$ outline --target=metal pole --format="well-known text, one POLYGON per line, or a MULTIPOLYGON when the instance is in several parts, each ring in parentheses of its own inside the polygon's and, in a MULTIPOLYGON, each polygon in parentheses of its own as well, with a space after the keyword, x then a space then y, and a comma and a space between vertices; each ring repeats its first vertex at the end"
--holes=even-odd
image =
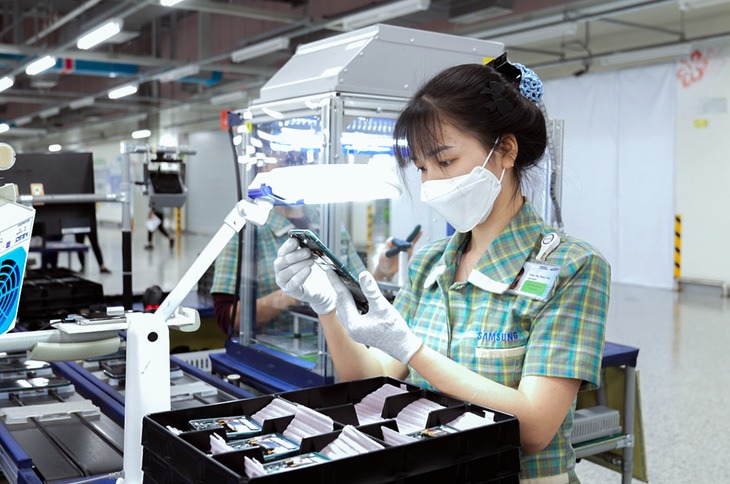
POLYGON ((147 147, 136 145, 126 142, 120 142, 120 150, 123 156, 122 179, 120 189, 119 198, 122 205, 122 267, 123 289, 123 305, 126 310, 131 310, 133 306, 132 265, 132 236, 131 213, 132 192, 131 187, 131 166, 130 153, 147 153, 147 147))

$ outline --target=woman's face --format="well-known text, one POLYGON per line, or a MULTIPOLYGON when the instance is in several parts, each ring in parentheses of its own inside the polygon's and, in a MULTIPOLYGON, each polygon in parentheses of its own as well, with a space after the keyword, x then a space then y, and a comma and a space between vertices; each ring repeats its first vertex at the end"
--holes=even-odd
MULTIPOLYGON (((477 139, 450 125, 442 125, 440 138, 436 144, 436 149, 429 153, 424 153, 417 151, 417 156, 413 161, 420 174, 422 182, 433 180, 445 179, 468 174, 477 166, 484 164, 488 152, 477 139)), ((491 170, 498 176, 496 172, 498 153, 495 151, 485 167, 491 170)))

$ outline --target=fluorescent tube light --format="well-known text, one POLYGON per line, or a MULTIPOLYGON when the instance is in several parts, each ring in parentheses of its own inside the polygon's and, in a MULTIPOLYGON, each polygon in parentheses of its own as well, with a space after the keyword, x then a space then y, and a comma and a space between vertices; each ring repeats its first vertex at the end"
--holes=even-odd
POLYGON ((122 27, 122 19, 114 19, 108 21, 102 25, 91 31, 80 38, 77 43, 77 48, 84 50, 89 49, 109 39, 120 32, 122 27))
POLYGON ((79 109, 85 107, 91 106, 95 103, 95 99, 92 95, 87 97, 81 98, 69 102, 70 109, 74 110, 79 109))
POLYGON ((244 47, 231 53, 230 57, 233 62, 241 62, 266 55, 289 47, 290 43, 290 39, 286 37, 278 37, 272 39, 244 47))
POLYGON ((16 118, 14 124, 17 126, 22 126, 31 122, 32 120, 32 116, 21 116, 23 117, 16 118))
POLYGON ((44 137, 48 134, 46 129, 32 128, 24 128, 16 126, 12 126, 12 134, 17 137, 18 136, 26 137, 31 138, 31 137, 36 138, 44 137))
POLYGON ((52 144, 48 146, 48 151, 51 152, 56 152, 61 151, 62 147, 60 144, 52 144))
POLYGON ((675 58, 691 54, 691 44, 683 43, 685 44, 675 44, 653 48, 643 49, 618 53, 601 57, 600 61, 603 66, 612 66, 642 62, 660 61, 664 59, 675 58))
POLYGON ((173 6, 181 2, 183 0, 160 0, 160 5, 169 7, 172 6, 173 6))
MULTIPOLYGON (((558 38, 568 35, 573 35, 577 32, 578 24, 573 22, 568 22, 540 28, 536 28, 515 33, 498 36, 488 39, 503 43, 505 46, 516 45, 520 45, 558 38)), ((472 36, 479 38, 483 37, 477 34, 472 36)))
POLYGON ((397 18, 421 11, 428 10, 431 4, 430 0, 401 0, 395 2, 343 17, 338 23, 345 30, 352 30, 392 19, 397 18))
POLYGON ((679 8, 684 11, 702 8, 719 5, 728 3, 728 0, 678 0, 679 8))
POLYGON ((47 55, 33 62, 27 66, 25 71, 27 75, 36 75, 55 66, 56 62, 55 58, 49 55, 47 55))
POLYGON ((131 136, 135 139, 140 139, 147 138, 151 136, 151 131, 147 129, 141 129, 143 130, 139 130, 132 132, 131 136))
POLYGON ((40 111, 39 113, 39 117, 43 119, 47 119, 48 118, 56 115, 60 113, 60 108, 58 107, 53 107, 48 109, 40 111))
POLYGON ((14 80, 12 77, 6 76, 0 79, 0 92, 1 92, 13 86, 14 84, 14 80))
POLYGON ((109 99, 116 99, 131 95, 137 92, 139 86, 132 84, 126 85, 111 91, 108 94, 109 99))
POLYGON ((184 78, 190 76, 197 75, 200 71, 200 65, 196 64, 190 64, 186 65, 172 69, 156 76, 156 79, 163 83, 169 82, 184 78))
POLYGON ((10 128, 10 126, 6 123, 0 123, 0 133, 2 133, 7 132, 10 128))

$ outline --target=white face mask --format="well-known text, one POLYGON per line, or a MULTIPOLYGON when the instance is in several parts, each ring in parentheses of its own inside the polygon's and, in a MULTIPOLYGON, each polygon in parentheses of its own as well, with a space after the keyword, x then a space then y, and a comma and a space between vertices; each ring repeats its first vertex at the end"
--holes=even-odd
POLYGON ((499 179, 489 170, 485 168, 499 141, 498 137, 482 166, 475 167, 469 174, 441 180, 431 180, 421 183, 421 201, 430 207, 445 219, 456 231, 464 233, 471 231, 475 226, 485 221, 491 212, 495 201, 501 190, 501 182, 505 172, 504 168, 499 179))

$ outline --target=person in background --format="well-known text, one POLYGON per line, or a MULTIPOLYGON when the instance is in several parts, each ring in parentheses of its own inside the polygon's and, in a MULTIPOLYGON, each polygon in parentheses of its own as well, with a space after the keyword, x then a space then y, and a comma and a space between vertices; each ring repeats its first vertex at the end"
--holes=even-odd
POLYGON ((145 246, 145 250, 151 250, 154 248, 153 241, 154 232, 159 231, 164 237, 168 239, 170 248, 174 247, 174 239, 164 227, 164 213, 160 210, 150 209, 147 225, 148 232, 147 237, 148 242, 145 246))
MULTIPOLYGON (((273 271, 273 262, 282 243, 289 238, 288 231, 295 228, 312 230, 317 233, 320 212, 317 207, 300 205, 288 206, 279 205, 273 209, 266 224, 256 229, 256 258, 257 262, 256 285, 257 292, 256 309, 256 326, 260 327, 286 320, 286 312, 290 307, 302 304, 297 299, 289 296, 279 289, 276 283, 273 271)), ((235 299, 238 244, 238 236, 235 236, 226 246, 216 260, 211 292, 214 308, 214 316, 219 327, 224 333, 239 332, 240 308, 235 299)), ((297 153, 273 152, 269 149, 269 162, 261 165, 258 171, 268 171, 278 167, 297 165, 305 162, 297 153)), ((350 240, 349 234, 343 229, 341 233, 341 240, 347 254, 340 259, 356 274, 366 269, 350 240)), ((384 279, 392 277, 397 269, 397 264, 391 264, 382 255, 376 272, 384 279)))
MULTIPOLYGON (((256 326, 261 327, 282 320, 286 311, 291 307, 300 304, 298 300, 287 295, 279 289, 275 282, 272 267, 278 249, 285 239, 289 239, 288 230, 296 228, 317 229, 312 220, 319 220, 311 215, 318 215, 316 211, 302 206, 276 206, 272 211, 266 224, 256 229, 256 256, 257 260, 256 281, 257 296, 256 305, 256 326)), ((216 259, 211 294, 213 301, 215 319, 220 329, 225 333, 229 333, 229 327, 233 324, 232 330, 237 333, 239 328, 240 308, 235 299, 236 287, 236 274, 238 258, 238 236, 235 236, 216 259)), ((347 255, 348 265, 357 273, 366 268, 351 244, 346 243, 348 250, 347 255)), ((347 239, 348 235, 343 232, 343 237, 347 239)))
MULTIPOLYGON (((100 273, 109 274, 111 271, 105 266, 102 252, 99 244, 97 230, 93 230, 86 234, 75 234, 75 241, 80 244, 83 244, 87 236, 97 262, 99 266, 100 273)), ((78 252, 78 256, 81 267, 81 271, 84 271, 85 267, 85 254, 81 252, 78 252)))
POLYGON ((402 169, 413 165, 421 174, 421 201, 445 218, 457 231, 450 237, 429 244, 416 253, 411 261, 408 280, 392 306, 382 295, 369 272, 360 273, 360 285, 369 300, 369 312, 359 314, 347 289, 332 271, 327 272, 329 284, 310 280, 313 261, 309 250, 289 241, 284 243, 275 262, 276 281, 285 294, 303 301, 317 300, 321 324, 336 371, 344 381, 383 375, 404 379, 451 396, 515 415, 519 421, 521 444, 521 483, 578 483, 570 438, 578 390, 599 387, 609 294, 610 268, 603 256, 589 244, 546 226, 522 192, 526 170, 536 165, 546 149, 546 121, 539 105, 543 85, 532 71, 501 56, 486 65, 461 65, 444 70, 419 89, 401 114, 395 126, 396 154, 402 169))

